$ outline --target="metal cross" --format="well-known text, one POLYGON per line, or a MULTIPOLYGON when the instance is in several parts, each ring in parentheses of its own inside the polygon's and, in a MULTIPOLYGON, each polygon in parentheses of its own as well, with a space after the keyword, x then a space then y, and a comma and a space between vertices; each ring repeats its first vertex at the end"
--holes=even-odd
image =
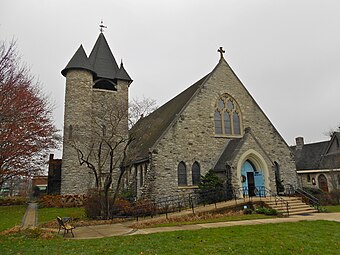
POLYGON ((223 47, 219 47, 219 49, 217 50, 220 54, 220 57, 223 58, 223 54, 225 53, 225 50, 223 50, 223 47))
POLYGON ((100 29, 100 32, 103 33, 104 29, 105 28, 106 28, 108 27, 103 25, 103 20, 101 20, 101 24, 99 25, 100 29))

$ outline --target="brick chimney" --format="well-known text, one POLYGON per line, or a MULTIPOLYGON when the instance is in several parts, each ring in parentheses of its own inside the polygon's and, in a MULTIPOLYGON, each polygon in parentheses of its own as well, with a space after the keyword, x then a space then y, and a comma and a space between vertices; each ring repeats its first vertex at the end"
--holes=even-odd
POLYGON ((302 137, 297 137, 296 139, 295 137, 296 143, 296 149, 299 150, 303 148, 304 144, 304 138, 302 137))

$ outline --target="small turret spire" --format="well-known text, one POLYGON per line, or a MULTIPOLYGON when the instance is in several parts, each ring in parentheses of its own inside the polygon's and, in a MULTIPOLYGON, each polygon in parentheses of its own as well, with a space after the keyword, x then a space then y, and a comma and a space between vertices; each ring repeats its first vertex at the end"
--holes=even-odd
POLYGON ((99 25, 100 29, 100 32, 103 33, 105 28, 107 28, 107 26, 103 25, 103 20, 101 20, 101 24, 99 25))

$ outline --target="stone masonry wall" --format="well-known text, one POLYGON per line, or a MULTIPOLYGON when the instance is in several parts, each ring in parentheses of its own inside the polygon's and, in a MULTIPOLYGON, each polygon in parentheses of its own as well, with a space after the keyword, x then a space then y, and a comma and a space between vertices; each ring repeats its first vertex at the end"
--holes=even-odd
POLYGON ((93 83, 92 76, 90 72, 83 70, 71 70, 67 72, 66 81, 65 102, 64 125, 63 154, 61 184, 61 194, 79 194, 86 193, 89 183, 89 172, 87 168, 79 165, 78 156, 76 150, 72 147, 73 141, 79 141, 81 148, 85 150, 86 146, 90 139, 89 134, 91 123, 91 99, 91 91, 93 83))

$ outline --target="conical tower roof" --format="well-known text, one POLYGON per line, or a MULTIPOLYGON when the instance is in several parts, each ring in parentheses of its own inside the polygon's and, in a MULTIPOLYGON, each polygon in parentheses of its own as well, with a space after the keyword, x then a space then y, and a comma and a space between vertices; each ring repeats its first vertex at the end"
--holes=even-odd
POLYGON ((102 32, 100 34, 90 54, 89 59, 90 62, 98 78, 101 78, 112 79, 116 78, 117 73, 119 70, 119 68, 115 59, 105 38, 102 32))
POLYGON ((80 46, 76 52, 66 66, 61 72, 63 76, 66 76, 67 71, 71 69, 83 69, 88 70, 94 73, 95 73, 89 60, 86 55, 86 54, 82 45, 80 45, 80 46))

